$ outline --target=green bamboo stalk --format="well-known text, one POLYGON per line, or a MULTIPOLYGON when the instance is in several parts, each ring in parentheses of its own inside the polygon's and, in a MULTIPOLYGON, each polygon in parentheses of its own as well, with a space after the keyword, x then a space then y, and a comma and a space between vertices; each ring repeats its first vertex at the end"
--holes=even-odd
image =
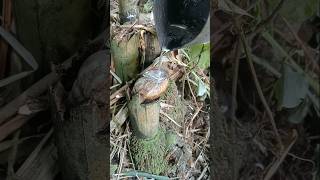
POLYGON ((127 40, 124 38, 122 39, 114 38, 111 43, 111 50, 114 61, 116 73, 122 81, 124 83, 134 78, 135 78, 138 73, 139 67, 139 38, 138 34, 134 34, 131 38, 127 40))
POLYGON ((119 0, 119 7, 120 23, 123 24, 127 23, 131 23, 135 22, 138 18, 139 14, 138 4, 138 0, 119 0))
POLYGON ((140 100, 139 95, 134 95, 131 100, 129 104, 129 108, 130 114, 131 124, 134 130, 135 135, 140 138, 152 138, 157 134, 159 127, 160 107, 160 103, 161 102, 157 101, 151 103, 141 104, 140 100))

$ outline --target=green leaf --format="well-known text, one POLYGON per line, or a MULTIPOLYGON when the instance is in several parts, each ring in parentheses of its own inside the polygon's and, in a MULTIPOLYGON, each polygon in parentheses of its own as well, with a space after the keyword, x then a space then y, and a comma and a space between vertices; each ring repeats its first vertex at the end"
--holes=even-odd
POLYGON ((282 66, 282 75, 280 79, 278 81, 276 85, 276 95, 278 102, 278 108, 294 108, 298 106, 304 99, 305 101, 308 91, 308 85, 304 78, 302 74, 299 73, 292 70, 291 67, 286 64, 282 66))
POLYGON ((191 47, 187 49, 188 54, 190 57, 190 61, 196 64, 197 64, 198 67, 202 69, 206 69, 206 68, 210 67, 210 44, 208 43, 206 44, 198 44, 191 47))
POLYGON ((316 95, 320 95, 320 85, 317 80, 314 79, 298 65, 295 61, 279 43, 269 34, 270 33, 265 32, 261 34, 270 44, 273 48, 274 50, 274 54, 278 60, 286 59, 285 62, 289 63, 292 68, 296 71, 302 74, 303 72, 305 79, 313 89, 315 91, 316 95))
POLYGON ((153 9, 153 0, 148 0, 143 6, 143 12, 146 13, 150 13, 153 9))
POLYGON ((204 96, 206 92, 206 87, 204 83, 203 84, 202 80, 199 79, 198 82, 197 96, 200 97, 204 96))
POLYGON ((113 175, 116 171, 118 167, 116 164, 111 164, 110 167, 110 172, 111 174, 109 175, 113 175))

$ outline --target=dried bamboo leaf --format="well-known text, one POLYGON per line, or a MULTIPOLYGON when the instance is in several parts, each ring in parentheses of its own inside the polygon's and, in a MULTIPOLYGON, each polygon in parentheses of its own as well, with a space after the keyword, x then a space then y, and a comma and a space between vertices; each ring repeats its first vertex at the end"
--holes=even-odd
POLYGON ((22 171, 18 171, 16 175, 19 179, 24 180, 22 179, 42 180, 54 180, 55 177, 59 170, 58 171, 57 158, 57 151, 55 146, 51 143, 49 145, 40 151, 36 158, 32 160, 29 165, 24 167, 26 168, 22 171))
POLYGON ((43 180, 53 180, 55 176, 58 172, 56 161, 57 161, 57 152, 55 147, 51 142, 48 146, 44 147, 47 142, 51 136, 53 132, 53 129, 51 129, 35 149, 29 156, 27 159, 18 170, 15 176, 19 178, 17 179, 22 179, 43 180))
POLYGON ((128 117, 129 116, 128 111, 128 109, 125 105, 124 108, 123 106, 112 120, 110 123, 110 130, 111 132, 117 127, 121 126, 125 121, 128 117))
POLYGON ((38 69, 38 64, 30 52, 23 47, 20 42, 18 42, 14 36, 13 36, 8 32, 0 26, 0 34, 12 47, 25 61, 25 62, 31 66, 33 70, 31 71, 27 71, 20 73, 16 75, 11 76, 8 78, 7 78, 0 80, 0 87, 6 86, 7 85, 17 80, 27 76, 31 74, 33 72, 38 69))
POLYGON ((0 87, 3 87, 18 80, 23 78, 31 74, 34 71, 25 71, 20 73, 19 73, 8 77, 4 79, 0 80, 0 87))

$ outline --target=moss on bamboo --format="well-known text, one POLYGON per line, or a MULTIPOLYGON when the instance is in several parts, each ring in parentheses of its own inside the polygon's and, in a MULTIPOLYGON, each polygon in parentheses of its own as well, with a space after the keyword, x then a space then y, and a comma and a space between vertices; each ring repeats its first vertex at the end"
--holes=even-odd
POLYGON ((163 174, 167 171, 170 166, 165 158, 169 149, 176 143, 176 138, 174 134, 166 132, 165 130, 160 128, 156 136, 150 139, 142 139, 133 135, 130 142, 130 148, 132 152, 133 158, 135 164, 137 169, 143 171, 158 175, 163 174))

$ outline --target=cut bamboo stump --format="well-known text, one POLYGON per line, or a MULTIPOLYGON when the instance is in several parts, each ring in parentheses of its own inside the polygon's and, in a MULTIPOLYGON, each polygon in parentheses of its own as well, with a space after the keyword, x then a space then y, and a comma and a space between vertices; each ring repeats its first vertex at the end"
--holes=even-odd
POLYGON ((154 137, 157 133, 159 128, 160 106, 160 101, 158 101, 159 97, 165 92, 168 86, 168 75, 166 71, 162 69, 154 68, 144 72, 142 77, 138 79, 134 86, 133 91, 134 95, 129 103, 129 113, 131 118, 131 124, 134 130, 134 132, 138 137, 145 138, 150 138, 154 137))
POLYGON ((109 56, 109 52, 105 51, 100 51, 90 56, 83 64, 78 74, 77 80, 74 83, 71 92, 66 92, 60 82, 51 93, 55 100, 54 111, 54 117, 55 137, 59 160, 59 164, 61 168, 63 179, 70 180, 70 179, 85 180, 93 179, 106 180, 109 175, 109 163, 108 147, 109 143, 104 132, 108 128, 106 120, 108 115, 107 110, 109 107, 106 96, 107 90, 107 69, 109 56))
POLYGON ((102 110, 96 105, 89 104, 91 105, 82 105, 69 111, 70 113, 70 118, 64 120, 63 122, 55 123, 56 135, 56 145, 58 150, 60 171, 62 172, 63 179, 67 180, 72 179, 84 180, 95 179, 107 180, 109 173, 107 147, 108 142, 98 135, 100 129, 99 122, 101 122, 101 118, 107 118, 107 113, 103 114, 102 110))
POLYGON ((112 40, 111 45, 111 49, 115 67, 116 73, 123 82, 125 82, 135 78, 138 73, 139 67, 139 38, 138 34, 134 34, 131 38, 126 39, 126 37, 124 38, 120 38, 117 36, 112 40))
POLYGON ((154 137, 157 133, 159 128, 160 104, 160 102, 158 101, 153 102, 145 104, 141 104, 140 100, 139 95, 134 95, 131 100, 129 104, 129 108, 130 114, 131 124, 134 130, 135 135, 140 138, 150 138, 154 137))
POLYGON ((169 167, 166 157, 166 153, 174 142, 170 140, 168 133, 165 129, 161 128, 159 124, 160 110, 160 103, 159 99, 165 92, 168 87, 169 77, 167 71, 160 68, 151 68, 143 73, 141 77, 136 82, 133 89, 133 96, 129 103, 129 114, 131 122, 131 126, 133 129, 133 135, 130 140, 130 148, 132 151, 133 160, 138 170, 158 175, 166 172, 169 167))

